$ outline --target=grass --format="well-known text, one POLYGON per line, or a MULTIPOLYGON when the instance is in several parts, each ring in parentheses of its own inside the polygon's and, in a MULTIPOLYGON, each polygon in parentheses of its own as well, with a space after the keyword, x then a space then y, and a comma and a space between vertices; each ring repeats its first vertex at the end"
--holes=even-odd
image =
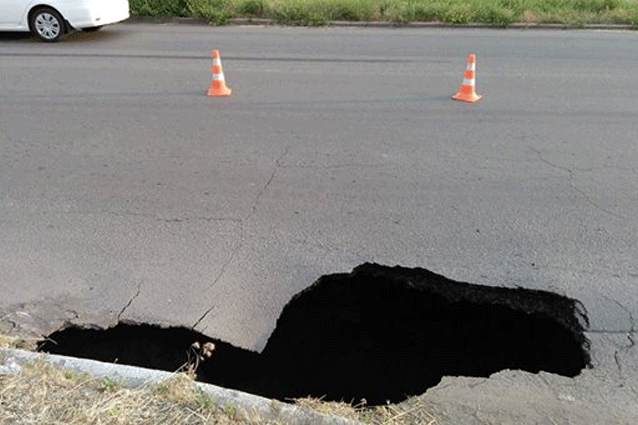
POLYGON ((128 389, 109 379, 97 379, 85 375, 69 373, 50 366, 42 360, 23 368, 21 373, 11 376, 0 376, 0 424, 92 424, 268 424, 258 418, 248 416, 236 409, 218 405, 206 395, 198 391, 192 380, 184 374, 178 374, 166 381, 138 389, 128 389))
MULTIPOLYGON (((251 415, 231 404, 220 405, 211 397, 200 390, 194 383, 194 373, 177 373, 167 380, 137 389, 126 388, 115 380, 108 378, 99 378, 51 366, 42 359, 24 366, 21 372, 15 375, 0 375, 0 424, 54 424, 75 425, 107 424, 114 425, 171 424, 286 425, 279 422, 273 422, 251 415)), ((375 425, 433 425, 435 420, 421 400, 415 398, 406 404, 375 407, 355 406, 346 403, 328 402, 313 398, 295 400, 297 405, 325 414, 343 417, 359 423, 375 425)), ((33 350, 37 342, 0 334, 0 348, 16 348, 33 350)))
MULTIPOLYGON (((216 401, 195 386, 192 377, 182 373, 176 374, 170 379, 138 389, 129 389, 108 378, 98 378, 59 369, 40 360, 24 367, 20 374, 9 376, 0 376, 0 424, 30 424, 37 423, 74 425, 107 424, 224 424, 285 425, 278 422, 271 422, 252 416, 230 404, 219 405, 216 401)), ((403 409, 397 406, 387 406, 371 408, 307 398, 298 400, 297 405, 326 414, 342 417, 365 424, 384 425, 426 425, 435 423, 435 418, 420 406, 403 409)))
POLYGON ((343 417, 347 419, 365 424, 382 425, 434 425, 436 421, 435 417, 430 413, 424 403, 416 398, 411 401, 409 405, 391 405, 374 407, 356 406, 342 402, 325 402, 319 399, 311 398, 297 399, 295 404, 329 415, 343 417))
POLYGON ((632 0, 130 0, 131 14, 135 16, 164 17, 174 16, 203 18, 216 25, 225 24, 230 18, 268 18, 282 24, 305 25, 323 25, 335 20, 358 21, 385 21, 399 24, 420 21, 435 21, 453 24, 482 23, 503 27, 515 22, 534 24, 539 23, 555 23, 576 26, 587 24, 621 24, 638 25, 638 0, 632 0))
POLYGON ((25 350, 34 351, 37 343, 37 339, 33 338, 29 339, 13 336, 7 335, 0 332, 0 349, 6 348, 17 349, 21 349, 25 350))

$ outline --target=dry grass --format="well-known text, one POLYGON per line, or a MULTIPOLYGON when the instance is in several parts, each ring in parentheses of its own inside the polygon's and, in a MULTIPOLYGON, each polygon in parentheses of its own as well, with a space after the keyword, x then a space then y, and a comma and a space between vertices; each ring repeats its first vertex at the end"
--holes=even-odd
POLYGON ((247 415, 232 406, 218 406, 213 399, 199 391, 191 379, 181 374, 161 383, 137 389, 128 389, 108 379, 98 379, 51 367, 42 360, 23 368, 21 373, 11 376, 0 376, 0 424, 55 424, 74 425, 107 424, 111 425, 126 424, 263 424, 270 423, 247 415))
POLYGON ((4 348, 21 349, 32 351, 34 351, 38 340, 34 338, 22 338, 14 336, 5 335, 0 332, 0 349, 4 348))
MULTIPOLYGON (((198 390, 191 377, 185 374, 177 374, 169 380, 137 389, 128 389, 107 378, 96 378, 56 368, 41 360, 24 367, 21 373, 11 376, 0 376, 0 424, 102 425, 139 424, 218 424, 222 425, 265 424, 277 424, 247 414, 231 405, 218 405, 214 399, 198 390)), ((390 405, 370 408, 309 398, 296 400, 298 405, 325 414, 341 417, 366 424, 383 425, 435 425, 435 418, 420 404, 409 408, 390 405)))
POLYGON ((522 13, 521 20, 522 23, 533 24, 538 24, 542 22, 543 21, 542 17, 539 13, 528 10, 522 13))
POLYGON ((319 399, 307 398, 296 400, 296 404, 325 414, 341 417, 366 424, 381 425, 433 425, 437 422, 435 418, 421 402, 414 403, 411 407, 401 405, 392 405, 372 407, 356 406, 341 402, 325 402, 319 399))
MULTIPOLYGON (((42 359, 27 365, 16 375, 0 376, 0 425, 42 424, 61 425, 178 424, 208 424, 233 425, 253 424, 257 425, 278 423, 251 416, 231 405, 218 405, 215 400, 198 389, 193 380, 194 374, 189 366, 183 369, 188 373, 178 373, 168 380, 137 389, 129 389, 107 378, 96 378, 51 366, 42 359)), ((325 402, 319 399, 305 398, 296 400, 296 405, 325 414, 342 417, 360 423, 378 425, 435 425, 435 419, 420 401, 376 407, 354 406, 341 402, 325 402)), ((37 340, 4 335, 0 331, 0 348, 14 348, 34 351, 37 340)))

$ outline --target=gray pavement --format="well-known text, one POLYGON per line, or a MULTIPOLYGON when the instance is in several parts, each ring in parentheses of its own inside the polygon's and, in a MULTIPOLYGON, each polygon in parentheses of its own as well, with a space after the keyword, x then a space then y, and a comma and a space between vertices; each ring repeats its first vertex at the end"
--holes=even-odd
MULTIPOLYGON (((590 316, 595 368, 578 384, 590 389, 592 378, 618 389, 628 401, 637 394, 635 333, 638 308, 638 154, 636 143, 638 86, 634 85, 638 35, 634 32, 417 29, 206 27, 196 26, 123 24, 92 34, 75 33, 59 44, 43 45, 26 36, 0 35, 0 288, 0 318, 7 331, 49 333, 65 323, 110 325, 122 319, 193 327, 212 336, 252 350, 262 349, 284 304, 323 274, 348 271, 366 261, 426 268, 456 280, 483 284, 547 289, 582 300, 590 316), (477 55, 477 90, 485 98, 472 106, 449 100, 460 86, 469 52, 477 55), (220 50, 227 83, 234 95, 223 99, 208 99, 212 48, 220 50)), ((609 409, 609 400, 598 398, 597 404, 609 409)), ((630 402, 624 414, 638 411, 630 402)))

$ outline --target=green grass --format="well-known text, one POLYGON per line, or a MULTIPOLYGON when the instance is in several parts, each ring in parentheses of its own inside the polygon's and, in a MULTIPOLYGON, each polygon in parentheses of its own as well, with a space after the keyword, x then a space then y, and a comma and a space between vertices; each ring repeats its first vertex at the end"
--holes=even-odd
POLYGON ((577 26, 596 23, 608 23, 638 25, 638 0, 633 0, 130 0, 132 16, 167 17, 190 17, 203 18, 216 25, 222 25, 232 18, 268 18, 282 24, 305 25, 323 25, 336 20, 359 21, 384 21, 396 23, 405 23, 421 21, 435 21, 453 24, 484 23, 503 27, 515 22, 532 23, 556 23, 577 26))

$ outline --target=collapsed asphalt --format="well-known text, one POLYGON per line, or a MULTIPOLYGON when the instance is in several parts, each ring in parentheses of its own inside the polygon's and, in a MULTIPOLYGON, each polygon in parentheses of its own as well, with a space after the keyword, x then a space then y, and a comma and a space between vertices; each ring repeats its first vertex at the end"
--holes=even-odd
POLYGON ((311 286, 298 294, 286 305, 264 350, 260 353, 245 350, 186 328, 162 327, 146 324, 121 323, 110 329, 67 327, 55 332, 39 344, 39 351, 171 371, 195 368, 201 381, 282 400, 307 396, 321 397, 325 400, 365 401, 370 405, 401 401, 411 395, 417 395, 438 384, 443 376, 486 377, 503 369, 518 369, 534 373, 542 371, 573 377, 590 364, 589 345, 584 333, 587 322, 586 314, 578 301, 551 292, 518 288, 500 288, 453 281, 427 270, 364 264, 347 273, 323 276, 311 286), (195 342, 201 347, 211 341, 216 347, 210 358, 198 357, 201 351, 192 347, 195 342))

